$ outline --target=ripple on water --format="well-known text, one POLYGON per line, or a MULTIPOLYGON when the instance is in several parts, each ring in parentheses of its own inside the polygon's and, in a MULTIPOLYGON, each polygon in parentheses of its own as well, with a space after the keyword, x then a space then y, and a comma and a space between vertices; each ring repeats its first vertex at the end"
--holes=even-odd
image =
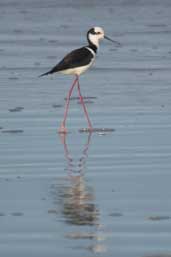
POLYGON ((8 109, 10 112, 19 112, 23 110, 25 108, 23 107, 19 106, 14 108, 8 109))
MULTIPOLYGON (((97 99, 97 97, 91 96, 84 96, 83 99, 86 100, 93 100, 97 99)), ((75 97, 72 97, 71 96, 70 101, 74 100, 78 100, 81 98, 77 97, 73 96, 75 97)), ((67 98, 64 98, 64 100, 67 100, 67 98)))
POLYGON ((19 216, 17 217, 22 216, 25 214, 21 212, 12 212, 11 215, 14 216, 19 216))
POLYGON ((148 220, 154 221, 158 221, 167 220, 171 219, 171 216, 163 216, 158 215, 154 216, 150 216, 149 215, 148 220))
POLYGON ((70 233, 66 234, 66 238, 73 239, 92 239, 96 238, 97 235, 94 233, 79 232, 74 232, 76 233, 70 233))
POLYGON ((0 217, 2 217, 6 216, 6 214, 2 212, 0 212, 0 217))
POLYGON ((59 104, 52 104, 52 107, 55 108, 60 108, 64 106, 60 104, 59 104))
MULTIPOLYGON (((91 100, 87 100, 83 102, 86 104, 93 104, 95 102, 91 100)), ((76 103, 81 104, 81 102, 79 101, 76 103)))
POLYGON ((118 212, 112 212, 114 213, 110 213, 109 216, 114 217, 122 217, 124 215, 122 213, 118 212))
POLYGON ((113 132, 116 130, 112 128, 94 128, 91 130, 88 128, 83 128, 78 131, 81 133, 92 133, 90 132, 94 133, 92 132, 102 133, 109 132, 113 132))
POLYGON ((13 134, 19 134, 24 132, 24 130, 20 129, 13 129, 9 130, 2 130, 2 133, 13 134))
POLYGON ((7 79, 12 80, 18 80, 20 78, 16 76, 12 76, 7 79))
POLYGON ((171 257, 171 254, 166 254, 162 253, 164 254, 160 253, 161 254, 148 255, 143 257, 171 257))

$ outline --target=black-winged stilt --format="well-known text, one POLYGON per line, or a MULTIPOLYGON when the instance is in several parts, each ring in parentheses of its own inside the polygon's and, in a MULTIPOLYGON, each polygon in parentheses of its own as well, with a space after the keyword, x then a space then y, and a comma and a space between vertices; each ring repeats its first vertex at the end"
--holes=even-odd
POLYGON ((88 124, 88 131, 92 132, 93 128, 87 112, 85 104, 83 98, 81 94, 79 80, 79 76, 84 72, 94 63, 97 51, 99 47, 99 41, 104 38, 111 41, 119 46, 121 44, 111 39, 104 34, 104 30, 100 27, 92 27, 87 33, 87 35, 88 45, 78 49, 74 50, 68 54, 55 66, 49 71, 39 76, 43 76, 58 72, 65 74, 71 75, 75 75, 76 77, 68 93, 65 110, 63 120, 59 129, 59 133, 67 133, 66 125, 66 121, 69 107, 69 103, 71 95, 75 85, 77 85, 78 92, 81 104, 82 104, 83 108, 88 124))

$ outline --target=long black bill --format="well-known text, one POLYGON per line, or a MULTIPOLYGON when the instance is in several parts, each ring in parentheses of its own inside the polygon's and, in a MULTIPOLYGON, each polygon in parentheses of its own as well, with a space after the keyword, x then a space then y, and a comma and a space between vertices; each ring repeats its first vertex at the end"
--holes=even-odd
POLYGON ((121 43, 118 42, 113 40, 110 38, 106 36, 104 36, 104 38, 112 42, 117 46, 119 46, 117 47, 121 46, 121 43))

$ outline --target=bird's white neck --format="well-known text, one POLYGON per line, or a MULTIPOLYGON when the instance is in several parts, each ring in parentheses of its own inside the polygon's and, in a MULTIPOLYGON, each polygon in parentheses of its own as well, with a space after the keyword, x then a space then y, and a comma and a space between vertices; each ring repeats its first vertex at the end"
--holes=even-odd
POLYGON ((98 39, 97 35, 89 34, 88 39, 90 44, 95 45, 98 50, 99 47, 99 37, 98 39))

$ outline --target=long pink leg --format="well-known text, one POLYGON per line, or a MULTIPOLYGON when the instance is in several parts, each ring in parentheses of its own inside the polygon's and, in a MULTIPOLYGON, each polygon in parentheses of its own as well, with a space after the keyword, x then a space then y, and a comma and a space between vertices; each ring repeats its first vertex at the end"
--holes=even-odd
POLYGON ((81 94, 79 81, 79 77, 77 77, 77 84, 78 90, 80 101, 83 107, 84 112, 88 123, 89 129, 91 132, 93 129, 93 128, 90 120, 88 114, 85 104, 83 98, 81 94))
POLYGON ((65 109, 64 116, 63 120, 59 129, 59 133, 67 133, 67 130, 65 126, 68 113, 70 98, 75 85, 76 85, 77 80, 78 82, 78 78, 77 76, 73 83, 68 93, 66 104, 65 109))

